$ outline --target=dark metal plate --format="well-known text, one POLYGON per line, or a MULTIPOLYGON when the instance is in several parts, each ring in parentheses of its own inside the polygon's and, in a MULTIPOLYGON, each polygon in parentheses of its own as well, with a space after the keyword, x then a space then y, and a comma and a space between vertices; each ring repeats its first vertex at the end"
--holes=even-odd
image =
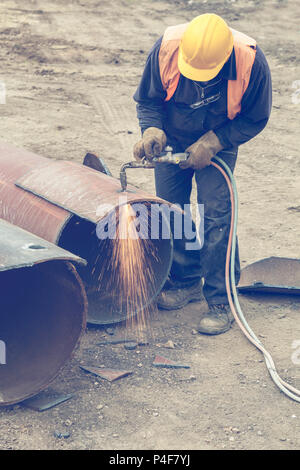
POLYGON ((52 260, 66 260, 82 264, 86 264, 85 260, 55 245, 1 219, 0 220, 0 271, 5 271, 11 269, 33 266, 35 264, 52 260))
POLYGON ((250 292, 254 291, 259 292, 270 292, 277 293, 300 294, 300 259, 274 257, 273 257, 263 259, 251 264, 243 269, 238 287, 240 292, 250 292))
POLYGON ((109 176, 113 176, 112 175, 104 160, 94 154, 90 153, 87 153, 84 158, 83 165, 105 174, 109 176))
POLYGON ((72 398, 74 396, 71 394, 64 394, 54 391, 44 391, 37 395, 22 402, 22 405, 26 407, 40 412, 45 411, 66 401, 72 398))

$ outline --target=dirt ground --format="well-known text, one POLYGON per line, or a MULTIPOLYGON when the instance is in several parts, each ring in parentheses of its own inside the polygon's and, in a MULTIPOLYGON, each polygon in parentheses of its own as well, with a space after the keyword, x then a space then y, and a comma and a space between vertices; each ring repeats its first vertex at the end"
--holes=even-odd
MULTIPOLYGON (((6 84, 6 105, 1 105, 1 139, 51 158, 81 161, 88 150, 103 156, 115 177, 121 164, 132 159, 132 146, 140 135, 132 96, 138 83, 149 49, 167 26, 184 22, 203 12, 217 12, 235 28, 255 37, 267 56, 273 76, 273 110, 269 124, 262 134, 241 147, 236 172, 240 203, 239 234, 242 265, 270 256, 300 257, 300 196, 299 123, 300 99, 297 91, 300 87, 299 49, 300 45, 299 3, 292 0, 167 0, 163 1, 135 0, 2 0, 0 6, 0 80, 6 84)), ((97 346, 96 342, 109 337, 104 328, 89 327, 75 355, 52 385, 55 390, 76 394, 71 400, 41 414, 17 404, 0 410, 0 449, 300 449, 300 405, 285 397, 271 381, 261 355, 245 338, 236 325, 226 334, 214 337, 193 335, 192 331, 200 314, 206 308, 203 302, 172 312, 160 312, 151 322, 150 344, 131 351, 125 350, 123 345, 97 346), (88 361, 107 366, 131 369, 133 374, 112 384, 82 371, 78 365, 88 361), (190 365, 190 369, 169 370, 156 368, 151 365, 156 353, 190 365), (54 431, 71 433, 67 439, 54 438, 54 431), (158 346, 169 340, 175 343, 174 350, 158 346)), ((300 387, 300 365, 293 361, 293 342, 300 339, 300 299, 290 297, 242 296, 242 304, 249 323, 274 356, 280 374, 291 383, 300 387)), ((153 172, 139 170, 130 173, 129 181, 154 194, 153 172)), ((116 330, 115 335, 124 333, 122 324, 116 330)))

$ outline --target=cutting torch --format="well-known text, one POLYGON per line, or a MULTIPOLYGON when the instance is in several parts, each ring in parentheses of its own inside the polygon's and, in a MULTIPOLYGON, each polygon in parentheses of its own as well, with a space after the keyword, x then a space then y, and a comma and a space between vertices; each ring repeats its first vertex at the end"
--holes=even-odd
POLYGON ((120 181, 122 190, 120 191, 125 192, 127 189, 127 179, 126 170, 130 168, 136 168, 153 169, 157 163, 167 163, 178 164, 182 162, 187 160, 189 155, 187 152, 179 153, 173 153, 172 147, 168 146, 165 149, 164 153, 157 157, 155 157, 150 160, 145 157, 139 161, 133 161, 123 164, 120 170, 120 181))

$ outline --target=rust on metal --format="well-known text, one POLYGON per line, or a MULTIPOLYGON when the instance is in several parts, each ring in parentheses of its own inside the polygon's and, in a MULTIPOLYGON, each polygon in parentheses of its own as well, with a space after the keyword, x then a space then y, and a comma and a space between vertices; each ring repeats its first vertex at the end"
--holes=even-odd
POLYGON ((86 371, 91 373, 111 382, 127 376, 132 374, 133 372, 132 371, 124 370, 113 369, 109 369, 93 366, 80 366, 81 368, 82 369, 86 371))
POLYGON ((73 162, 67 161, 48 161, 48 164, 34 169, 25 175, 16 180, 17 186, 38 196, 76 215, 93 223, 98 223, 113 208, 121 204, 150 201, 166 202, 156 197, 148 194, 129 185, 128 189, 134 192, 127 192, 120 194, 121 187, 120 181, 105 174, 73 162))
POLYGON ((84 263, 81 259, 42 239, 4 221, 0 221, 0 297, 1 301, 0 318, 0 338, 3 352, 0 363, 0 406, 16 403, 30 397, 47 388, 71 356, 86 325, 87 301, 85 291, 80 278, 74 266, 69 262, 84 263))
POLYGON ((15 182, 21 177, 29 172, 32 168, 40 168, 48 163, 48 159, 39 156, 25 150, 16 148, 11 145, 4 143, 0 143, 0 217, 53 243, 57 243, 62 230, 67 222, 70 218, 71 214, 59 207, 50 204, 46 201, 20 189, 15 186, 15 182))
POLYGON ((169 368, 179 369, 181 368, 188 369, 191 367, 188 365, 184 364, 173 361, 168 358, 164 357, 165 356, 156 355, 156 356, 152 364, 153 366, 161 368, 169 368))
MULTIPOLYGON (((113 324, 127 319, 129 313, 132 317, 137 313, 133 307, 129 312, 118 306, 118 300, 107 288, 107 275, 100 286, 95 274, 101 272, 101 266, 107 258, 106 240, 99 239, 96 230, 99 222, 104 227, 108 219, 120 205, 146 202, 158 204, 167 202, 131 186, 133 192, 120 193, 121 186, 119 180, 83 165, 67 161, 56 161, 45 158, 7 144, 0 144, 0 217, 49 241, 54 243, 88 261, 88 266, 78 266, 78 272, 82 278, 87 291, 89 302, 88 322, 96 324, 113 324)), ((160 291, 167 277, 170 268, 172 256, 172 239, 163 239, 160 234, 158 239, 154 241, 156 256, 149 256, 148 264, 155 274, 155 282, 151 294, 145 300, 145 305, 149 304, 160 291)))
POLYGON ((109 169, 103 159, 102 159, 96 155, 91 153, 87 153, 83 161, 83 165, 84 165, 95 170, 103 173, 109 176, 113 176, 112 175, 109 169))
POLYGON ((281 257, 269 257, 255 262, 245 267, 241 272, 241 277, 238 287, 239 291, 244 292, 250 291, 257 292, 272 292, 277 293, 300 294, 300 259, 287 258, 281 257))

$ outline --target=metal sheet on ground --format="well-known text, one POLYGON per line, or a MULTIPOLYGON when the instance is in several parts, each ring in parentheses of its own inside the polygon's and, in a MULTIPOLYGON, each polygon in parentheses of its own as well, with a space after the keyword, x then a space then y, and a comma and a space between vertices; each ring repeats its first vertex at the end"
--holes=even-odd
POLYGON ((40 412, 45 411, 66 401, 72 398, 74 396, 71 394, 64 394, 54 391, 48 391, 42 392, 37 395, 22 402, 22 405, 26 407, 40 412))
POLYGON ((111 382, 127 376, 133 374, 133 372, 131 371, 126 370, 110 369, 102 368, 94 366, 80 366, 80 368, 84 370, 100 377, 111 382))
POLYGON ((265 292, 295 294, 300 295, 300 259, 275 257, 271 257, 260 260, 245 267, 241 273, 241 278, 238 286, 239 292, 265 292))

